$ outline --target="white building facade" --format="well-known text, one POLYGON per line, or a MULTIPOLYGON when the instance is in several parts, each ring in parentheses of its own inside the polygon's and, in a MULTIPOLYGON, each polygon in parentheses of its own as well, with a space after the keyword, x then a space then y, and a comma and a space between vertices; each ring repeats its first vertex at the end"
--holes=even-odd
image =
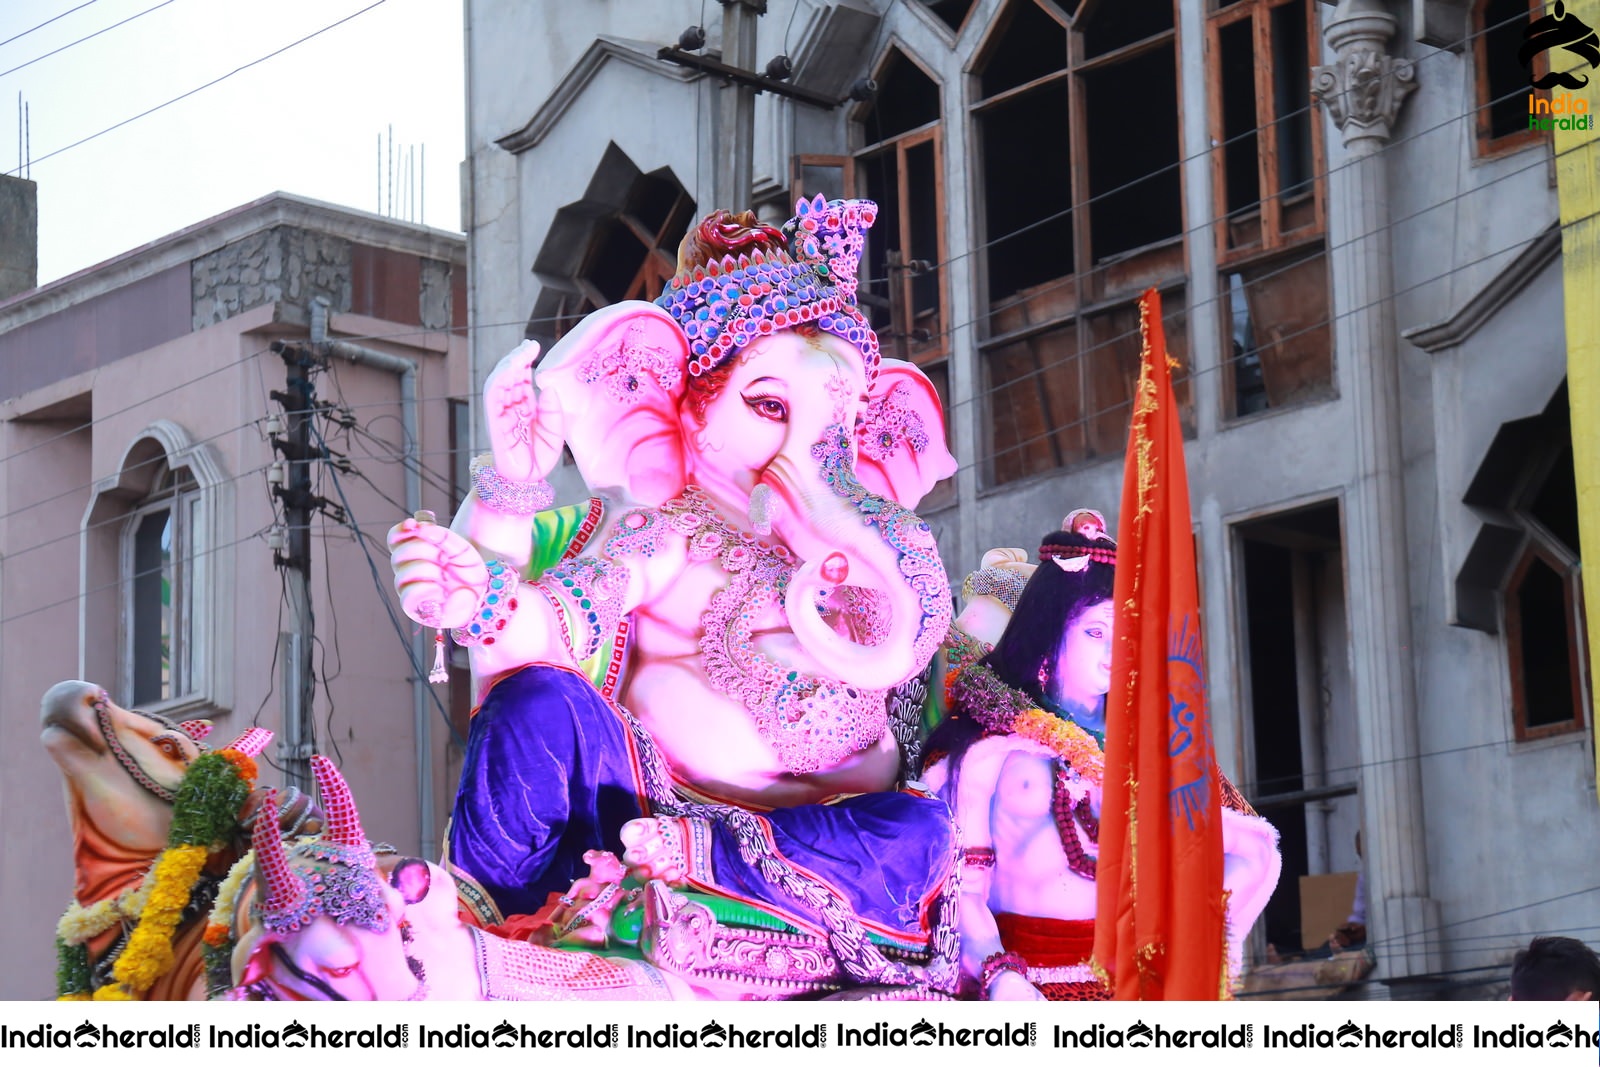
MULTIPOLYGON (((1515 58, 1533 3, 1459 0, 1075 0, 730 0, 757 23, 755 69, 787 54, 796 86, 840 103, 831 109, 766 91, 755 97, 751 204, 721 204, 732 139, 723 100, 738 88, 657 54, 703 17, 696 0, 547 6, 474 0, 466 4, 469 150, 462 204, 469 242, 472 381, 527 336, 548 344, 595 306, 658 295, 685 227, 718 205, 785 220, 798 194, 867 195, 881 204, 862 287, 887 353, 919 362, 941 389, 959 473, 923 506, 957 582, 991 546, 1032 547, 1076 505, 1116 512, 1138 347, 1136 298, 1151 285, 1161 290, 1185 423, 1216 741, 1225 770, 1284 832, 1285 876, 1256 947, 1297 948, 1328 933, 1301 915, 1298 878, 1361 869, 1378 996, 1407 989, 1479 995, 1532 934, 1600 929, 1600 890, 1589 861, 1599 843, 1587 665, 1583 661, 1556 189, 1549 134, 1526 129, 1527 74, 1515 58), (851 100, 851 87, 870 77, 877 93, 851 100)), ((705 5, 705 55, 721 55, 726 3, 705 5)))

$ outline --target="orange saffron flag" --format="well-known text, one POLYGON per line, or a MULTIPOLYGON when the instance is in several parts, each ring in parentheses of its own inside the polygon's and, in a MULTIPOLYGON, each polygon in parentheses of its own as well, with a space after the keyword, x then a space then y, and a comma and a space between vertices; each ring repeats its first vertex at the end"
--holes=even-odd
POLYGON ((1141 365, 1130 428, 1119 526, 1111 689, 1108 695, 1104 783, 1097 879, 1097 913, 1093 959, 1096 970, 1119 1000, 1210 1000, 1228 996, 1221 798, 1207 708, 1196 568, 1182 434, 1171 382, 1158 293, 1152 289, 1140 299, 1141 365))

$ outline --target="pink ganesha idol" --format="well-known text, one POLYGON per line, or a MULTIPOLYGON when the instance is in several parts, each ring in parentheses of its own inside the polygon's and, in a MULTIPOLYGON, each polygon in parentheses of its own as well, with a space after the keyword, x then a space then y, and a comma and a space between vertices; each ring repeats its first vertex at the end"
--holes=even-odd
POLYGON ((492 452, 473 462, 473 488, 448 528, 407 520, 389 534, 398 591, 410 618, 452 632, 470 652, 478 699, 448 840, 447 862, 473 891, 486 922, 535 913, 552 901, 559 926, 590 919, 601 940, 619 891, 573 886, 595 851, 616 851, 668 914, 687 901, 711 914, 700 941, 645 928, 640 947, 703 978, 752 979, 765 997, 865 984, 944 990, 954 985, 954 831, 943 801, 904 787, 921 701, 909 694, 949 631, 952 598, 931 529, 910 510, 954 469, 935 388, 912 364, 886 359, 856 300, 856 272, 875 204, 802 200, 782 230, 721 211, 708 217, 682 242, 677 273, 656 303, 629 301, 592 313, 540 360, 532 342, 507 357, 485 382, 484 411, 492 452), (594 498, 555 510, 546 477, 567 447, 594 498))

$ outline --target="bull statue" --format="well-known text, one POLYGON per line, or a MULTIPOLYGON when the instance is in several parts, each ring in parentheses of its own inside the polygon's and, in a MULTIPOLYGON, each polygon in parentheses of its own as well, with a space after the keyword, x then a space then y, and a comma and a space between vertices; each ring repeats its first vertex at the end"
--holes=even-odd
MULTIPOLYGON (((208 720, 177 722, 156 714, 118 707, 102 687, 83 681, 65 681, 48 690, 41 705, 41 742, 62 772, 73 839, 74 896, 58 927, 58 997, 68 999, 197 999, 206 995, 201 947, 204 921, 222 878, 248 846, 249 816, 260 796, 252 791, 255 758, 271 740, 271 731, 252 727, 223 749, 213 750, 204 741, 213 727, 208 720)), ((315 830, 319 824, 307 797, 295 795, 279 817, 288 830, 315 830)))

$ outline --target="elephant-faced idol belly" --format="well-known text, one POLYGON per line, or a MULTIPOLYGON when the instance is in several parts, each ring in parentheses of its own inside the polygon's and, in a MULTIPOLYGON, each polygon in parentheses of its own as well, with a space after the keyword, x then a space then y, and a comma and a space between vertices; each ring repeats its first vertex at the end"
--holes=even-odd
POLYGON ((620 701, 638 716, 678 778, 710 797, 758 807, 785 807, 818 802, 835 794, 879 791, 894 788, 900 759, 892 738, 887 732, 873 744, 828 767, 801 776, 786 770, 770 742, 761 734, 750 712, 739 702, 708 687, 696 656, 651 661, 635 650, 637 657, 620 701))

